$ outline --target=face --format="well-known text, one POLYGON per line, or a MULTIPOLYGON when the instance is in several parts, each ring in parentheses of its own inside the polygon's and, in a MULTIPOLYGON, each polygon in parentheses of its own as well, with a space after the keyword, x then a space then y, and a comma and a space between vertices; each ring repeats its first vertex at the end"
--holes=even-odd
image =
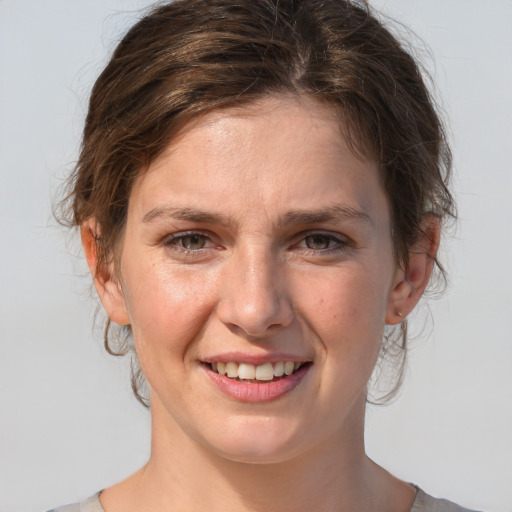
POLYGON ((264 462, 284 460, 311 450, 327 448, 361 434, 367 382, 377 359, 385 323, 397 285, 397 273, 392 252, 390 210, 375 162, 357 159, 346 146, 336 120, 314 103, 287 97, 271 97, 245 108, 212 113, 190 124, 134 183, 121 250, 118 291, 103 301, 113 321, 131 324, 139 360, 150 386, 153 413, 158 429, 196 441, 213 453, 232 460, 264 462))

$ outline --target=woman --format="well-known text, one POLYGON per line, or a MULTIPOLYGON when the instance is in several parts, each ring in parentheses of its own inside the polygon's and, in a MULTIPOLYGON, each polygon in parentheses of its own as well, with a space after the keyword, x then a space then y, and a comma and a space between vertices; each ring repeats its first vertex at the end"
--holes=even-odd
POLYGON ((180 0, 156 8, 129 30, 96 83, 91 96, 80 158, 70 184, 69 206, 72 224, 81 228, 82 242, 97 291, 109 318, 105 332, 107 348, 112 351, 113 324, 132 345, 142 372, 134 371, 133 388, 144 402, 143 385, 147 380, 152 423, 152 451, 148 463, 134 475, 69 510, 141 511, 185 510, 454 511, 462 507, 430 497, 372 462, 365 454, 363 432, 369 380, 378 361, 397 343, 405 349, 408 317, 428 285, 434 267, 443 223, 455 213, 449 189, 450 155, 438 117, 415 62, 365 6, 338 0, 297 2, 209 0, 180 0))

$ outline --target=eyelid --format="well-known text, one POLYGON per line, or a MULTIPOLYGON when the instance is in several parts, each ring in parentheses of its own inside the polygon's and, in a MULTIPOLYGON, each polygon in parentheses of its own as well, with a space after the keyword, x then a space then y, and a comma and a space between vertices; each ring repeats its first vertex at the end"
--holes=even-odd
MULTIPOLYGON (((352 246, 353 244, 352 240, 344 234, 317 229, 304 231, 295 236, 295 242, 293 242, 291 248, 318 254, 325 254, 338 251, 343 251, 352 246), (300 247, 301 244, 305 243, 306 237, 317 236, 326 237, 334 246, 323 249, 313 249, 306 246, 300 247)), ((219 243, 215 241, 215 237, 212 233, 205 231, 192 229, 169 234, 162 238, 161 244, 166 247, 171 247, 175 250, 184 253, 195 255, 202 252, 211 250, 219 247, 219 243), (175 242, 190 236, 196 236, 204 238, 206 246, 196 249, 188 249, 175 242)))
POLYGON ((212 235, 206 232, 198 230, 188 230, 167 235, 162 239, 162 245, 170 247, 170 245, 181 251, 188 252, 197 252, 206 250, 211 249, 216 245, 212 238, 212 235), (184 247, 181 247, 175 243, 173 243, 190 236, 197 236, 206 239, 206 241, 211 243, 211 246, 205 247, 198 249, 188 249, 184 247))
POLYGON ((349 243, 349 237, 341 233, 337 232, 333 232, 328 230, 316 229, 304 231, 298 234, 296 238, 300 241, 308 237, 313 236, 324 236, 328 238, 342 242, 349 243))
POLYGON ((337 232, 335 233, 322 230, 309 230, 300 234, 297 241, 293 245, 292 247, 318 254, 326 254, 330 252, 343 251, 352 245, 352 241, 347 236, 337 232), (304 243, 307 238, 312 236, 322 236, 328 238, 330 242, 334 243, 333 247, 329 247, 324 249, 313 249, 306 247, 297 247, 301 244, 304 243))

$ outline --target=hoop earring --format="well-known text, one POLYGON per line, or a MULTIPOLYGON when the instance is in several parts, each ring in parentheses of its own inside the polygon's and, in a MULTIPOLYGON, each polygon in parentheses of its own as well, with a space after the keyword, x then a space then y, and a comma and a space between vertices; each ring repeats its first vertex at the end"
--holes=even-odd
POLYGON ((105 325, 103 341, 104 341, 104 347, 107 352, 112 355, 115 355, 111 349, 110 346, 109 341, 109 337, 108 337, 111 324, 111 322, 110 317, 108 317, 105 325))

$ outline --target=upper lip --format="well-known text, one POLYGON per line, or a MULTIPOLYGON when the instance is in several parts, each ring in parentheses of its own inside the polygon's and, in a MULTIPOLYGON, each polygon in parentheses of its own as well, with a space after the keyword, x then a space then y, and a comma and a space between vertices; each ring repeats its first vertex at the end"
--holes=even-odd
POLYGON ((260 354, 260 355, 237 352, 223 352, 225 353, 206 357, 201 359, 201 361, 206 363, 231 362, 250 364, 257 366, 268 363, 285 362, 289 361, 294 362, 299 362, 303 363, 312 361, 310 357, 286 353, 276 353, 260 354))

